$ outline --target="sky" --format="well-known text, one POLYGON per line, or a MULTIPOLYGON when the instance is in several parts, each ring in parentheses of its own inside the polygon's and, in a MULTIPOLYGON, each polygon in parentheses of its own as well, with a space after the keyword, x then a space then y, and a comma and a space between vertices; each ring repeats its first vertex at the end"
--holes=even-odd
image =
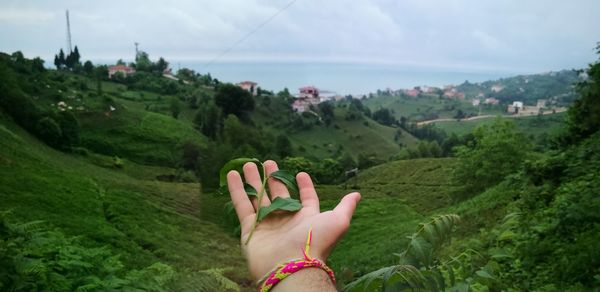
POLYGON ((496 0, 444 0, 298 0, 282 11, 291 0, 224 0, 202 1, 196 0, 174 1, 82 1, 0 0, 0 51, 9 52, 20 50, 28 57, 40 56, 50 62, 60 48, 66 48, 65 10, 69 9, 73 44, 78 46, 83 58, 108 63, 121 59, 130 60, 134 59, 134 42, 140 42, 140 48, 148 53, 152 59, 162 56, 173 63, 191 61, 210 63, 243 62, 303 62, 389 65, 420 69, 450 70, 465 72, 539 72, 583 67, 597 59, 593 50, 600 39, 600 1, 594 0, 496 0))

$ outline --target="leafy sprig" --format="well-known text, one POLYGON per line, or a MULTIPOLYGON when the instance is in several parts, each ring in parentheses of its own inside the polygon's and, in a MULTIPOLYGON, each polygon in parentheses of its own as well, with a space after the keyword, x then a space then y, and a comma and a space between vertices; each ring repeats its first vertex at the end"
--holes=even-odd
POLYGON ((228 193, 227 182, 227 175, 230 171, 235 170, 242 173, 243 164, 250 163, 254 163, 260 166, 261 171, 262 185, 259 193, 251 184, 244 183, 244 189, 248 197, 255 197, 259 206, 256 216, 245 244, 248 244, 258 224, 270 214, 276 211, 291 212, 298 212, 302 207, 301 203, 296 199, 289 197, 276 197, 269 206, 261 206, 262 199, 266 193, 266 185, 269 178, 275 179, 283 183, 292 193, 297 194, 299 193, 297 182, 293 174, 285 170, 279 170, 274 172, 267 176, 264 164, 257 159, 253 158, 239 158, 228 161, 220 170, 220 193, 228 193))

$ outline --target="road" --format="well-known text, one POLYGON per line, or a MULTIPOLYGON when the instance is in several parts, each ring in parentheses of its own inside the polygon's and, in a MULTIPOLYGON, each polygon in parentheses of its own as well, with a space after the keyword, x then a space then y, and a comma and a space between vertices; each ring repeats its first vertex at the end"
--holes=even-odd
MULTIPOLYGON (((499 116, 505 118, 518 118, 535 116, 536 115, 531 115, 525 114, 521 115, 517 114, 518 115, 483 115, 475 116, 459 120, 454 118, 447 118, 430 120, 418 122, 417 125, 420 126, 438 122, 442 122, 463 121, 469 121, 473 120, 489 118, 493 118, 499 116)), ((548 111, 543 113, 543 115, 547 115, 552 114, 564 112, 568 109, 566 108, 558 108, 553 111, 548 111)))

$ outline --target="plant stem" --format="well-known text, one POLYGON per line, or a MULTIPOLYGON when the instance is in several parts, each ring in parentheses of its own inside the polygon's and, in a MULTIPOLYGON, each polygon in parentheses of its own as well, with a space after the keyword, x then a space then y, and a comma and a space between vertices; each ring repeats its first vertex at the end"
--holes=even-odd
POLYGON ((263 178, 261 190, 258 195, 257 200, 258 207, 257 208, 255 221, 254 221, 250 231, 249 235, 244 244, 247 245, 249 242, 259 222, 259 215, 258 217, 261 207, 262 199, 265 193, 266 184, 268 179, 266 172, 266 169, 263 163, 260 163, 262 168, 263 178))

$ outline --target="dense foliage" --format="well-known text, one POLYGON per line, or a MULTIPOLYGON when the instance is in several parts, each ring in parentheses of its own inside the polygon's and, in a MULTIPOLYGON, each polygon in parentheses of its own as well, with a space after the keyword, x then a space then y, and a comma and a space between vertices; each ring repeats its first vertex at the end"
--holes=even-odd
POLYGON ((430 234, 422 239, 415 235, 410 238, 410 245, 399 257, 404 258, 412 245, 417 257, 428 261, 409 261, 410 265, 398 265, 384 268, 367 274, 347 286, 347 290, 401 290, 406 288, 434 290, 447 289, 466 290, 470 289, 499 290, 590 291, 600 286, 600 255, 597 240, 600 236, 600 217, 597 211, 600 207, 600 134, 598 109, 600 76, 600 62, 595 62, 588 70, 590 79, 578 85, 579 98, 569 110, 568 129, 559 136, 557 149, 533 155, 528 142, 511 122, 498 119, 493 124, 478 127, 473 131, 474 140, 466 145, 455 148, 459 161, 454 171, 454 183, 464 186, 459 189, 460 199, 470 198, 459 209, 476 221, 477 216, 496 216, 495 212, 505 213, 504 219, 484 225, 469 239, 456 244, 447 250, 446 254, 460 252, 462 256, 455 256, 445 263, 442 258, 431 255, 435 245, 430 242, 441 235, 439 228, 422 225, 421 230, 429 230, 430 234), (467 276, 461 284, 455 283, 457 271, 467 276), (484 208, 475 206, 490 204, 495 208, 484 213, 484 208))
POLYGON ((510 121, 498 119, 495 123, 490 126, 482 126, 475 129, 473 133, 475 139, 466 146, 459 146, 455 148, 456 156, 462 161, 454 171, 454 179, 456 183, 464 186, 459 195, 460 198, 470 197, 503 180, 505 176, 518 170, 528 156, 529 155, 530 147, 526 137, 515 129, 515 125, 510 121))

